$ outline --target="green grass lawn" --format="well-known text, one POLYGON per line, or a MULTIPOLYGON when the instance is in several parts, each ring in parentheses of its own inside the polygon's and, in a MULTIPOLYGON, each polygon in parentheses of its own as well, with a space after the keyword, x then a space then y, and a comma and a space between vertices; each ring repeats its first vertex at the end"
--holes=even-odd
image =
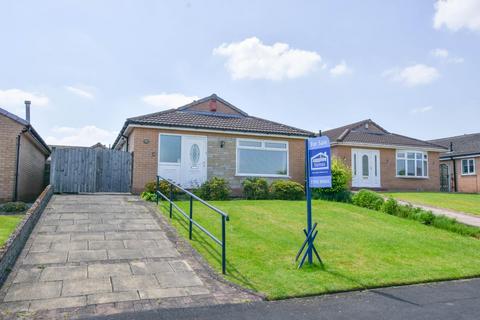
POLYGON ((24 217, 24 215, 7 215, 5 216, 0 216, 0 247, 3 245, 10 235, 15 229, 18 224, 24 217))
MULTIPOLYGON (((253 290, 266 294, 269 299, 274 299, 356 289, 476 276, 480 276, 480 240, 425 226, 415 221, 407 220, 347 204, 322 201, 313 201, 314 218, 319 224, 316 245, 325 263, 325 268, 308 266, 298 271, 294 262, 295 255, 304 239, 302 229, 305 225, 305 201, 255 201, 237 200, 211 203, 229 214, 231 219, 227 224, 227 279, 253 290)), ((220 272, 220 247, 197 229, 195 229, 192 244, 216 270, 220 272)), ((220 236, 220 217, 200 204, 194 203, 194 218, 216 235, 220 236)), ((172 223, 184 237, 188 238, 187 220, 175 214, 172 223)), ((167 210, 160 205, 164 215, 168 217, 167 210)), ((188 203, 182 202, 178 204, 187 209, 188 203)))
POLYGON ((395 193, 383 193, 394 198, 424 205, 464 212, 476 215, 480 215, 480 194, 467 194, 451 193, 429 192, 399 192, 395 193))

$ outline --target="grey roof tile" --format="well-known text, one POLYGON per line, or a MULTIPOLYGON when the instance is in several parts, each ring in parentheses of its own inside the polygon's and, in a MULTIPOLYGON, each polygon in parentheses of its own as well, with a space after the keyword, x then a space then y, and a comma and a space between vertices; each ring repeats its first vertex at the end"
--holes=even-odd
POLYGON ((441 154, 441 157, 462 156, 467 155, 480 154, 480 133, 476 133, 472 134, 468 134, 457 136, 438 139, 432 140, 429 142, 441 145, 450 150, 450 146, 452 147, 452 151, 449 151, 441 154))

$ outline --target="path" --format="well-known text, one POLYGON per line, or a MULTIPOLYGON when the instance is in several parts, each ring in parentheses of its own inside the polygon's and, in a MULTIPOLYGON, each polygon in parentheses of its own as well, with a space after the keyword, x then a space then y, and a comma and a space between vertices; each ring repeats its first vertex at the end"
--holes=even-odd
POLYGON ((167 320, 185 320, 189 319, 204 320, 222 320, 226 319, 237 320, 249 319, 276 320, 295 320, 342 319, 375 320, 379 319, 400 320, 423 320, 430 319, 434 320, 467 319, 476 320, 480 318, 480 279, 470 279, 472 280, 454 281, 379 289, 288 300, 231 305, 182 309, 171 309, 160 312, 150 311, 137 313, 134 317, 130 314, 122 314, 117 316, 103 317, 96 320, 125 320, 129 319, 144 320, 162 319, 167 320))
POLYGON ((175 230, 156 211, 152 205, 130 195, 54 195, 29 239, 8 279, 0 291, 0 318, 14 318, 21 314, 29 317, 50 319, 71 318, 161 308, 210 305, 254 300, 258 298, 220 280, 202 261, 187 242, 177 238, 175 230))
POLYGON ((475 216, 464 213, 454 211, 441 208, 433 207, 419 204, 402 200, 396 199, 399 204, 406 205, 411 205, 428 211, 432 211, 433 214, 438 215, 442 215, 450 217, 455 219, 459 222, 469 225, 480 227, 480 216, 475 216))

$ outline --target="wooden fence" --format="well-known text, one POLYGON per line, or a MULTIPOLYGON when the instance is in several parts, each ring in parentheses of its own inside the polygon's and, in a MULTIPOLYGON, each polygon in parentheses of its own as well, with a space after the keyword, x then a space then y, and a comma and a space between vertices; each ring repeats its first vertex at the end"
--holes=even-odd
POLYGON ((96 148, 72 147, 54 147, 51 158, 50 181, 54 188, 54 192, 59 193, 78 193, 83 192, 87 193, 102 192, 131 192, 132 155, 128 152, 96 148))

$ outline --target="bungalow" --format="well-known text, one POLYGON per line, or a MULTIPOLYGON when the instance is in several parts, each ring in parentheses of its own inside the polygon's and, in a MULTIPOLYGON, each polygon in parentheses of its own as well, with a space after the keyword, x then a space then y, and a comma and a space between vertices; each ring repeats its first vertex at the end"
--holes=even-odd
POLYGON ((26 101, 27 116, 25 120, 1 108, 0 109, 0 150, 3 150, 0 154, 0 202, 13 201, 32 201, 41 193, 45 185, 45 167, 46 161, 51 152, 49 147, 31 125, 29 120, 29 114, 30 102, 26 101))
POLYGON ((432 143, 389 132, 369 119, 323 132, 330 139, 332 148, 332 156, 339 158, 352 169, 352 188, 366 188, 392 190, 420 190, 439 191, 440 185, 439 164, 440 166, 439 154, 446 151, 445 147, 432 143))
POLYGON ((480 174, 477 169, 480 167, 480 133, 476 133, 433 140, 429 142, 444 146, 448 151, 444 152, 440 154, 440 163, 441 187, 442 191, 450 191, 470 193, 480 193, 480 174))
POLYGON ((181 107, 127 119, 111 149, 127 151, 133 153, 133 171, 132 192, 137 193, 141 192, 147 182, 154 180, 157 174, 177 182, 187 188, 193 188, 213 177, 221 177, 227 179, 235 193, 240 193, 242 181, 249 176, 264 177, 268 180, 281 179, 291 179, 303 184, 305 179, 304 166, 305 139, 315 134, 308 131, 252 116, 212 93, 212 95, 181 107))

